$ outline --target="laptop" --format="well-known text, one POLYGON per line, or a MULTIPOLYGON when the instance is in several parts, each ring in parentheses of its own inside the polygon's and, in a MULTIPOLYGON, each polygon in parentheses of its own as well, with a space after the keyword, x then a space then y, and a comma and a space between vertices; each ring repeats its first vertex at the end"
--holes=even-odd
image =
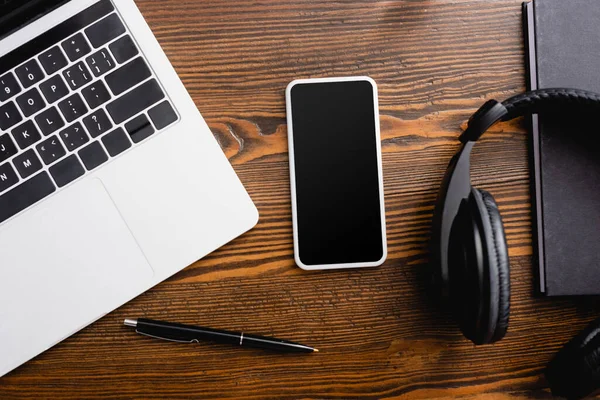
POLYGON ((132 0, 1 0, 0 5, 0 372, 1 376, 253 227, 258 221, 257 210, 132 0))

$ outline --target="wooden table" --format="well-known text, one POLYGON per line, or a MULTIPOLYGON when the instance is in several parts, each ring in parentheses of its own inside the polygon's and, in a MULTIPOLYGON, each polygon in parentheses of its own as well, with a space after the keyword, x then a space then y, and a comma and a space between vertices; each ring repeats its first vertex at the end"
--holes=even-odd
POLYGON ((502 99, 525 90, 520 0, 339 1, 293 0, 140 0, 136 1, 260 211, 261 219, 256 228, 1 379, 0 399, 23 398, 231 398, 236 399, 357 398, 476 398, 480 399, 549 398, 542 369, 555 351, 600 311, 598 304, 586 299, 547 299, 534 297, 527 138, 524 122, 498 125, 475 150, 473 183, 492 192, 499 202, 507 230, 512 268, 512 315, 508 336, 497 345, 476 348, 463 338, 448 312, 439 308, 429 297, 428 244, 434 200, 447 163, 459 145, 456 139, 469 115, 488 98, 502 99), (361 74, 372 76, 379 84, 389 256, 385 265, 377 269, 307 273, 294 266, 293 254, 284 93, 286 84, 296 78, 361 74), (317 346, 322 352, 308 356, 282 355, 210 344, 180 345, 140 337, 121 325, 124 317, 150 317, 278 336, 317 346))

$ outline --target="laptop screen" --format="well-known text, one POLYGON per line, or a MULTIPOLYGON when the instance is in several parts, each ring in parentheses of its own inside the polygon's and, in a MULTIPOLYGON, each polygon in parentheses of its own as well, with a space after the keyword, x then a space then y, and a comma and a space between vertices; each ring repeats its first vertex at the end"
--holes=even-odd
POLYGON ((0 0, 0 40, 12 32, 30 23, 70 0, 0 0))

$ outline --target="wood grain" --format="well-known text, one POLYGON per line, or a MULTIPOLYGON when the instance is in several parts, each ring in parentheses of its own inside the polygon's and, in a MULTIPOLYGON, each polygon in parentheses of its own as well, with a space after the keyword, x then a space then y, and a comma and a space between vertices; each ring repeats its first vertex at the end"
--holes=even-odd
POLYGON ((189 398, 276 399, 319 398, 487 399, 550 398, 542 372, 554 352, 600 311, 597 301, 586 299, 547 299, 534 297, 527 136, 522 121, 498 125, 475 150, 473 183, 494 193, 505 220, 512 264, 512 322, 506 339, 496 345, 476 348, 463 339, 448 313, 430 299, 427 248, 434 199, 447 163, 457 148, 457 135, 470 114, 488 98, 502 99, 525 89, 520 0, 327 1, 257 0, 137 0, 141 10, 260 211, 261 221, 253 230, 4 377, 0 379, 0 399, 189 398), (379 83, 389 254, 389 260, 379 269, 307 273, 295 268, 293 258, 284 93, 285 85, 295 78, 368 74, 379 83), (187 346, 141 338, 121 326, 125 317, 144 316, 280 336, 319 347, 322 352, 306 357, 274 354, 207 344, 187 346))

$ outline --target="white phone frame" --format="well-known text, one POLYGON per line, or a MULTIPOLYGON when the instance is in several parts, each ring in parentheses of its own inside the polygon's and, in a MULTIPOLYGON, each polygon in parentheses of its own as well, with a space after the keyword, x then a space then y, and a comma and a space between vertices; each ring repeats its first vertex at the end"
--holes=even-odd
POLYGON ((358 76, 356 77, 324 78, 308 79, 300 79, 292 81, 286 88, 286 101, 288 140, 289 162, 292 205, 294 258, 297 265, 304 270, 323 270, 352 268, 377 267, 384 263, 387 258, 387 244, 383 179, 382 158, 380 128, 378 98, 377 84, 372 78, 365 76, 358 76), (370 83, 373 89, 373 100, 374 108, 376 140, 376 147, 378 166, 382 236, 382 245, 383 253, 381 259, 372 262, 354 263, 346 263, 319 265, 306 265, 300 260, 298 230, 295 167, 291 95, 292 88, 299 84, 313 84, 337 82, 350 82, 353 81, 366 81, 370 83))

